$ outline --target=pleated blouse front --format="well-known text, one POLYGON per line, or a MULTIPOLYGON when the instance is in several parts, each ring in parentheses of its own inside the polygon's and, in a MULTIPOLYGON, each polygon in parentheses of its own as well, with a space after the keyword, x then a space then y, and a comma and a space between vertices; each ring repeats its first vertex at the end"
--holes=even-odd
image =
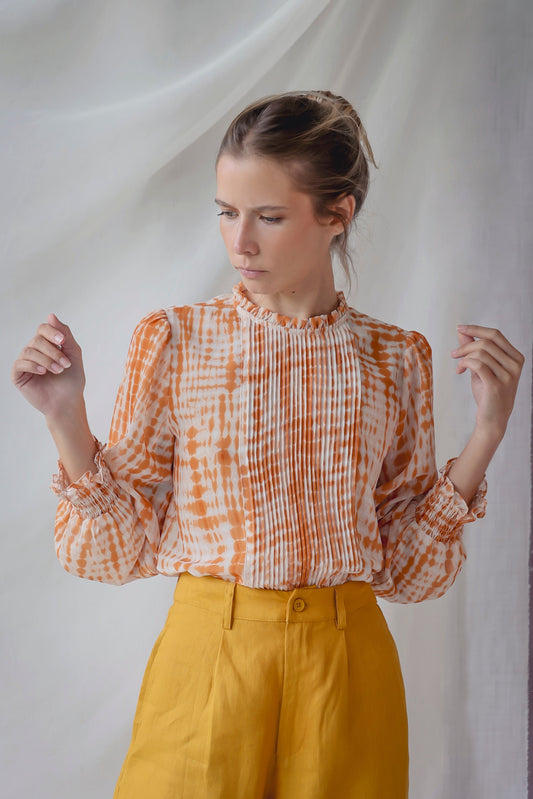
POLYGON ((116 584, 156 574, 209 574, 253 587, 287 589, 308 585, 335 585, 353 579, 371 582, 378 595, 403 603, 441 595, 454 580, 464 559, 462 525, 485 514, 486 478, 468 507, 447 476, 453 458, 438 472, 435 466, 431 350, 422 334, 373 319, 348 306, 342 291, 332 312, 303 320, 281 315, 252 303, 240 282, 231 292, 197 304, 156 310, 143 318, 134 331, 106 445, 97 440, 97 475, 89 471, 69 486, 61 461, 51 486, 59 498, 56 520, 56 550, 63 567, 79 576, 116 584))

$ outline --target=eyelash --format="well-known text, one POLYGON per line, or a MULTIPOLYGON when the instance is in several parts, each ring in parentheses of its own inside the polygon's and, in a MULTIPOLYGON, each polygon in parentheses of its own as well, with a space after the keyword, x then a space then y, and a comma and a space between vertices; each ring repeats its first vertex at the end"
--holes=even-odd
MULTIPOLYGON (((274 224, 282 221, 282 217, 274 217, 260 216, 260 218, 268 224, 274 224)), ((230 216, 236 212, 231 211, 221 211, 216 215, 221 216, 225 216, 231 219, 235 217, 230 216)))

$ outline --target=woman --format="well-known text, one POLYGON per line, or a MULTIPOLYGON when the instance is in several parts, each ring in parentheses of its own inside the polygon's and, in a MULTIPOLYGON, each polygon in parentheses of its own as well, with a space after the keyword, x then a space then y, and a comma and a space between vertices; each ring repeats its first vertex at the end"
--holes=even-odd
POLYGON ((365 200, 372 152, 359 117, 348 102, 327 92, 294 92, 262 99, 239 114, 226 132, 217 159, 217 199, 221 231, 231 263, 241 276, 231 292, 201 303, 155 311, 144 317, 134 331, 106 447, 90 434, 83 397, 84 376, 80 349, 69 328, 51 314, 13 365, 12 381, 43 414, 58 449, 56 549, 63 567, 80 577, 118 584, 160 573, 179 577, 173 605, 149 660, 140 694, 130 747, 114 795, 120 799, 174 797, 394 798, 408 796, 408 756, 404 689, 396 648, 374 597, 410 603, 442 595, 456 578, 463 561, 462 526, 485 514, 486 468, 505 432, 524 359, 499 331, 471 324, 459 331, 458 373, 470 369, 477 408, 476 427, 464 451, 438 471, 435 466, 430 346, 422 335, 372 318, 348 306, 342 292, 336 292, 330 255, 336 250, 348 274, 347 235, 365 200))

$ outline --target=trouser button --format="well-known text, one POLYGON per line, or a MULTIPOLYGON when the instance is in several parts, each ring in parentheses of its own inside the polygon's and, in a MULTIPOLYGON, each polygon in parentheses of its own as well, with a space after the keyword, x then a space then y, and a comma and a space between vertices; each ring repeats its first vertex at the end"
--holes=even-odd
POLYGON ((294 601, 293 605, 293 609, 298 612, 300 612, 304 610, 306 606, 306 602, 301 598, 296 598, 294 601))

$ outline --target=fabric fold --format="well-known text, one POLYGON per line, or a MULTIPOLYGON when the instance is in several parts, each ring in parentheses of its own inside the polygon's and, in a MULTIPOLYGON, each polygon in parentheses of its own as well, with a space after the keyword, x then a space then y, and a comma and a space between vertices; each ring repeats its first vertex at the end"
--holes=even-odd
POLYGON ((65 500, 75 507, 78 515, 84 518, 94 518, 108 511, 115 501, 117 496, 116 484, 109 470, 105 457, 106 446, 93 436, 97 449, 93 460, 98 470, 96 474, 88 470, 76 480, 69 483, 61 459, 57 461, 58 471, 52 478, 50 488, 60 499, 65 500))

